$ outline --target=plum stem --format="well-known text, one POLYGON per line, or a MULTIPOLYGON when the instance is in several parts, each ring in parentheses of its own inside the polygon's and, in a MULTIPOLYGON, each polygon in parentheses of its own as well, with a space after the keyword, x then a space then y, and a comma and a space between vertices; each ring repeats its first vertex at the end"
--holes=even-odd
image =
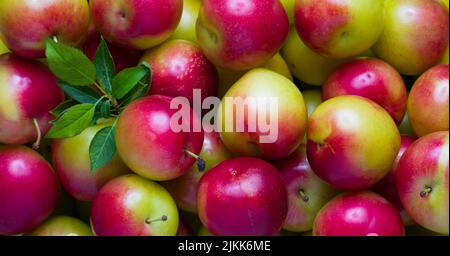
POLYGON ((37 137, 35 142, 33 143, 32 148, 36 150, 40 147, 41 139, 42 139, 42 135, 38 122, 39 121, 35 118, 33 118, 33 122, 36 132, 36 137, 37 137))
POLYGON ((300 189, 299 192, 300 197, 301 197, 304 202, 308 202, 309 201, 309 197, 308 197, 303 189, 300 189))
POLYGON ((196 154, 192 152, 187 149, 184 149, 184 152, 190 156, 196 159, 197 167, 200 172, 202 172, 204 171, 206 167, 206 163, 205 162, 201 157, 196 154))
POLYGON ((423 198, 424 198, 430 194, 433 190, 432 188, 427 186, 425 189, 420 192, 420 196, 423 198))
POLYGON ((166 215, 162 215, 160 218, 154 219, 152 220, 148 218, 145 219, 145 223, 148 224, 150 224, 154 222, 162 221, 164 222, 168 220, 168 217, 166 215))

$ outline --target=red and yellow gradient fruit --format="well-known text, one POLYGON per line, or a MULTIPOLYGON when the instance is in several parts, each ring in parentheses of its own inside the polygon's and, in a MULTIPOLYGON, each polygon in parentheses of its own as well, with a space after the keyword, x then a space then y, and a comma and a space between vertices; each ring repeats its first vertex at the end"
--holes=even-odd
MULTIPOLYGON (((175 132, 172 126, 171 119, 178 111, 170 108, 172 98, 166 96, 152 95, 135 101, 126 107, 126 108, 121 114, 117 123, 115 137, 118 152, 123 161, 131 170, 144 177, 152 180, 161 181, 166 181, 180 177, 185 174, 194 163, 196 159, 190 156, 187 151, 198 155, 201 150, 204 136, 203 131, 175 132)), ((200 123, 198 116, 193 113, 192 109, 189 109, 190 119, 190 124, 196 122, 200 123)))
POLYGON ((346 58, 358 55, 372 47, 375 43, 382 32, 384 23, 384 1, 374 0, 367 0, 363 1, 357 0, 338 1, 332 0, 297 0, 295 7, 295 25, 298 33, 307 46, 316 52, 324 56, 334 58, 346 58))
POLYGON ((202 178, 198 186, 198 208, 199 216, 204 226, 214 235, 227 236, 265 236, 278 234, 281 228, 287 212, 287 195, 284 183, 280 175, 276 169, 265 161, 254 158, 236 158, 224 161, 206 173, 202 178))
POLYGON ((385 28, 380 38, 373 48, 376 55, 396 68, 401 73, 407 75, 419 75, 433 66, 438 64, 448 47, 449 39, 448 31, 449 27, 448 11, 440 4, 436 1, 424 0, 399 0, 395 1, 386 1, 385 28))
POLYGON ((269 60, 281 47, 288 34, 289 28, 289 21, 285 11, 279 0, 203 0, 198 19, 196 28, 197 40, 206 56, 216 65, 222 68, 232 70, 246 70, 260 66, 269 60))
POLYGON ((82 221, 72 217, 68 216, 55 216, 48 219, 38 227, 32 231, 29 235, 34 236, 93 236, 92 231, 89 225, 88 225, 82 221))
MULTIPOLYGON (((247 71, 234 71, 218 68, 219 76, 219 90, 218 94, 219 98, 223 97, 233 84, 235 84, 241 77, 247 73, 247 71)), ((284 76, 293 82, 293 77, 289 69, 288 65, 281 55, 277 52, 270 60, 263 64, 260 68, 265 68, 284 76)))
POLYGON ((392 170, 379 182, 370 188, 372 191, 376 192, 392 203, 397 209, 400 213, 404 224, 409 226, 415 223, 408 215, 400 199, 396 183, 396 168, 401 158, 406 150, 414 143, 416 139, 410 136, 402 135, 401 142, 401 146, 398 154, 393 166, 392 170))
POLYGON ((23 59, 12 54, 0 55, 0 143, 9 144, 23 144, 35 141, 38 137, 36 126, 38 126, 42 136, 49 130, 50 126, 49 122, 54 118, 49 112, 64 100, 64 95, 61 89, 57 86, 57 81, 55 77, 46 66, 39 62, 32 60, 23 59), (33 120, 36 120, 35 124, 33 120))
POLYGON ((147 180, 137 175, 130 174, 114 179, 106 184, 100 191, 93 202, 91 210, 91 223, 94 234, 100 236, 173 236, 176 234, 179 220, 178 211, 175 203, 168 192, 160 185, 155 182, 147 180))
POLYGON ((183 0, 91 0, 90 5, 93 21, 98 31, 110 42, 118 46, 140 50, 148 49, 157 45, 169 38, 176 28, 180 20, 183 8, 183 0))
POLYGON ((110 180, 116 177, 126 174, 130 172, 127 166, 125 165, 117 154, 114 157, 108 164, 95 172, 91 172, 89 150, 90 144, 96 133, 100 130, 112 124, 113 120, 108 122, 94 125, 86 129, 80 134, 74 137, 62 139, 56 139, 52 141, 52 157, 55 170, 65 190, 74 198, 81 201, 92 201, 102 186, 110 180), (74 158, 76 155, 76 161, 74 158))
POLYGON ((420 225, 435 232, 449 235, 449 131, 433 133, 421 138, 408 148, 398 164, 396 171, 396 179, 399 195, 402 202, 410 217, 420 225))
POLYGON ((232 153, 245 156, 261 157, 272 160, 282 158, 291 154, 299 145, 306 131, 307 117, 307 110, 301 93, 297 87, 288 79, 281 75, 266 69, 259 68, 251 71, 246 74, 236 83, 229 90, 224 97, 232 100, 223 100, 218 111, 218 124, 221 129, 221 136, 222 140, 226 146, 232 153), (244 103, 247 99, 247 106, 243 112, 239 112, 238 107, 243 108, 234 103, 236 99, 241 99, 244 103), (266 118, 266 123, 272 123, 265 132, 257 118, 266 118), (253 132, 249 129, 252 125, 255 129, 253 132), (269 115, 276 120, 269 120, 269 115), (237 127, 245 128, 240 131, 237 127), (263 137, 268 141, 262 141, 263 137))
POLYGON ((408 113, 411 124, 416 134, 420 137, 438 131, 449 131, 449 65, 440 65, 431 69, 422 75, 415 83, 411 90, 408 100, 408 113))
POLYGON ((203 159, 205 163, 204 170, 199 170, 197 165, 192 166, 186 174, 177 179, 166 182, 163 184, 173 197, 179 208, 185 211, 195 213, 197 212, 197 185, 202 176, 210 169, 216 165, 232 157, 232 155, 221 141, 219 133, 214 131, 210 132, 205 131, 205 135, 202 149, 199 155, 201 159, 203 159))
POLYGON ((187 40, 193 42, 197 42, 196 33, 196 23, 198 16, 200 8, 201 2, 203 0, 183 0, 183 9, 181 19, 176 29, 170 38, 171 39, 180 39, 187 40))
POLYGON ((45 39, 49 37, 56 37, 59 42, 75 46, 79 45, 83 41, 88 29, 90 17, 88 4, 86 0, 47 0, 43 1, 27 0, 2 0, 0 3, 0 34, 3 34, 4 41, 10 50, 16 54, 23 57, 34 58, 44 57, 45 39))
POLYGON ((24 233, 32 230, 48 217, 55 208, 58 201, 59 189, 56 176, 53 171, 49 163, 33 150, 23 146, 0 146, 0 235, 15 235, 24 233))
POLYGON ((394 206, 381 196, 375 193, 366 191, 360 192, 350 192, 340 195, 333 199, 322 208, 316 218, 314 223, 313 236, 403 236, 405 231, 399 214, 394 206))
POLYGON ((407 92, 406 87, 400 74, 395 69, 385 62, 375 59, 359 59, 343 65, 338 68, 332 73, 323 86, 323 99, 327 100, 334 97, 344 95, 355 95, 367 98, 377 103, 385 109, 392 117, 397 124, 400 124, 406 111, 407 99, 407 92))
MULTIPOLYGON (((292 27, 288 37, 281 51, 282 56, 288 64, 293 75, 298 79, 310 85, 321 86, 335 69, 341 65, 353 59, 354 58, 334 59, 325 57, 311 50, 300 38, 294 27, 292 27)), ((373 55, 370 51, 366 51, 361 54, 361 56, 371 56, 373 55)))
POLYGON ((274 162, 274 166, 278 169, 286 185, 288 194, 288 213, 283 225, 284 229, 294 232, 304 232, 312 230, 314 219, 321 208, 338 192, 314 174, 308 162, 306 154, 306 145, 302 144, 294 153, 287 157, 274 162))
POLYGON ((147 51, 143 56, 141 61, 145 61, 151 65, 152 71, 152 83, 150 88, 149 95, 164 95, 172 97, 183 97, 188 99, 192 107, 193 99, 193 93, 194 89, 199 89, 201 93, 201 97, 202 103, 205 98, 212 96, 216 96, 218 88, 218 74, 214 65, 209 61, 196 44, 185 40, 172 40, 164 43, 160 46, 147 51))
POLYGON ((308 123, 307 141, 307 152, 309 163, 316 174, 325 181, 339 189, 356 190, 368 188, 382 179, 391 169, 400 148, 401 138, 395 122, 385 110, 373 101, 357 96, 338 96, 321 104, 311 116, 308 123))

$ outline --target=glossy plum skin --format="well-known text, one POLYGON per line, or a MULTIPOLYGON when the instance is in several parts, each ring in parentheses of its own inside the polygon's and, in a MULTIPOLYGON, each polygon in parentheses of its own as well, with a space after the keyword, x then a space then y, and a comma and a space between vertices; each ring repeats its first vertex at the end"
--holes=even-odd
POLYGON ((88 29, 90 16, 88 3, 84 0, 49 0, 37 2, 33 0, 2 0, 0 3, 0 34, 3 34, 5 41, 11 51, 20 56, 30 58, 40 58, 45 56, 45 39, 48 37, 56 36, 59 42, 75 46, 79 45, 83 41, 88 29))
POLYGON ((226 146, 232 153, 242 156, 260 157, 269 160, 274 160, 286 157, 292 153, 300 144, 306 132, 307 118, 307 111, 303 96, 299 89, 295 85, 292 81, 279 74, 264 68, 257 68, 248 72, 232 86, 224 96, 225 100, 221 102, 218 112, 218 125, 221 129, 221 136, 222 140, 226 146), (266 118, 268 124, 269 115, 278 119, 272 120, 269 129, 262 126, 259 121, 252 121, 257 118, 266 118), (235 103, 236 99, 249 102, 243 111, 238 109, 243 107, 235 103), (264 136, 269 137, 268 135, 273 135, 265 142, 262 140, 264 136), (244 127, 244 129, 235 129, 236 126, 244 127), (243 113, 243 118, 238 114, 243 113), (252 126, 256 129, 250 130, 252 126))
POLYGON ((261 65, 268 61, 280 48, 288 35, 289 27, 289 22, 288 17, 281 3, 277 0, 204 0, 200 9, 199 16, 196 27, 197 40, 206 56, 216 65, 222 68, 233 70, 247 70, 261 65))
MULTIPOLYGON (((153 95, 139 99, 128 105, 122 113, 116 126, 116 133, 115 135, 118 152, 125 164, 133 171, 142 176, 152 180, 161 181, 165 181, 177 178, 185 174, 194 163, 195 159, 184 152, 186 149, 195 154, 199 154, 203 144, 204 134, 201 128, 199 132, 191 130, 190 132, 175 132, 172 128, 171 119, 178 110, 169 108, 172 98, 165 96, 153 95)), ((189 109, 190 119, 191 123, 196 122, 200 123, 198 116, 193 113, 192 109, 189 109)))
POLYGON ((435 132, 449 130, 449 65, 438 65, 425 72, 415 83, 412 88, 408 100, 408 113, 412 128, 419 137, 435 132))
POLYGON ((54 216, 49 218, 30 233, 31 236, 93 236, 90 226, 82 221, 72 217, 68 216, 64 216, 60 215, 61 216, 54 216))
POLYGON ((49 130, 50 126, 48 122, 54 118, 49 112, 64 100, 64 95, 62 90, 58 87, 56 78, 45 65, 39 62, 18 57, 12 54, 5 54, 0 56, 0 143, 9 144, 24 144, 36 140, 37 136, 36 129, 33 123, 33 119, 36 118, 38 122, 40 130, 43 136, 49 130))
POLYGON ((147 180, 134 174, 130 174, 113 179, 105 185, 94 199, 91 210, 91 223, 94 234, 100 236, 173 236, 176 234, 179 220, 178 212, 175 203, 168 192, 160 185, 155 182, 147 180))
POLYGON ((406 87, 400 74, 395 69, 385 62, 375 59, 360 59, 348 63, 341 66, 334 71, 327 80, 322 87, 323 95, 323 99, 327 100, 334 97, 342 95, 356 95, 370 99, 384 108, 392 117, 397 124, 400 124, 406 111, 407 99, 407 94, 406 87))
POLYGON ((81 134, 70 138, 58 139, 54 139, 51 144, 52 154, 52 161, 56 172, 65 190, 74 198, 81 201, 92 201, 102 186, 114 178, 126 174, 130 172, 128 168, 116 153, 112 160, 103 167, 92 173, 91 168, 89 152, 90 145, 96 133, 114 122, 114 119, 110 122, 94 125, 85 129, 81 134), (75 162, 74 156, 78 157, 75 162))
POLYGON ((93 21, 98 31, 110 42, 118 46, 140 50, 148 49, 161 43, 169 37, 176 28, 180 20, 183 8, 183 0, 91 0, 90 3, 93 21))
POLYGON ((376 193, 367 191, 359 192, 348 192, 338 196, 333 199, 322 208, 316 218, 314 223, 313 236, 403 236, 405 233, 401 218, 395 207, 385 199, 376 193))
POLYGON ((323 56, 331 58, 340 59, 356 56, 369 49, 377 40, 383 29, 384 19, 384 1, 374 0, 367 0, 363 1, 355 0, 338 1, 332 0, 297 0, 295 6, 295 26, 298 33, 304 42, 309 48, 323 56))
POLYGON ((193 97, 193 90, 198 89, 201 93, 201 100, 211 96, 216 96, 218 88, 218 74, 215 67, 206 57, 198 46, 191 42, 183 40, 171 40, 156 48, 150 50, 144 54, 141 61, 146 61, 152 66, 152 84, 148 95, 164 95, 174 97, 184 97, 188 99, 192 107, 193 97))
POLYGON ((210 169, 223 161, 232 157, 232 155, 222 142, 218 133, 214 131, 210 132, 205 131, 205 135, 202 149, 199 155, 205 162, 205 169, 201 172, 196 164, 193 165, 187 173, 179 178, 165 182, 164 185, 168 191, 169 191, 176 202, 178 207, 183 210, 188 212, 197 213, 197 188, 200 178, 210 169))
POLYGON ((359 190, 368 188, 382 179, 391 169, 400 148, 401 138, 397 126, 391 117, 382 107, 370 100, 359 96, 338 96, 323 103, 316 109, 309 119, 307 137, 307 155, 312 168, 317 175, 336 188, 350 190, 359 190))
MULTIPOLYGON (((106 43, 113 59, 115 66, 116 74, 126 68, 133 67, 137 65, 143 53, 142 51, 128 49, 114 45, 110 43, 106 43)), ((101 38, 100 33, 96 31, 94 27, 92 27, 82 48, 85 55, 92 61, 94 60, 95 54, 100 42, 101 38)))
POLYGON ((233 159, 224 161, 206 173, 199 182, 198 189, 198 200, 197 200, 199 216, 205 227, 214 235, 229 236, 235 235, 240 236, 261 236, 276 235, 280 230, 287 213, 287 195, 286 188, 282 179, 276 169, 265 161, 254 158, 235 158, 233 159))
POLYGON ((45 160, 36 152, 24 146, 0 146, 0 235, 15 235, 30 231, 47 218, 55 208, 58 201, 59 193, 59 188, 56 177, 49 163, 45 160))
POLYGON ((412 225, 414 222, 408 215, 400 199, 396 183, 396 168, 400 160, 404 153, 416 140, 416 138, 406 135, 402 135, 401 140, 401 144, 399 152, 395 161, 392 170, 379 182, 370 188, 371 190, 379 194, 392 203, 399 211, 403 221, 404 225, 412 225))
POLYGON ((448 10, 437 1, 421 0, 398 0, 394 1, 386 1, 385 16, 385 25, 384 30, 377 42, 372 48, 376 56, 392 65, 399 72, 406 75, 419 75, 435 65, 439 64, 448 47, 449 41, 449 36, 448 32, 449 28, 448 10))
POLYGON ((302 144, 294 153, 287 157, 273 162, 274 166, 278 169, 286 185, 288 194, 288 213, 283 225, 284 229, 294 232, 304 232, 312 230, 314 219, 319 211, 332 197, 336 195, 337 191, 330 186, 315 175, 308 162, 306 154, 306 145, 302 144))
POLYGON ((431 133, 421 138, 408 148, 398 164, 396 171, 396 182, 400 198, 410 217, 420 225, 435 232, 449 235, 449 131, 431 133))

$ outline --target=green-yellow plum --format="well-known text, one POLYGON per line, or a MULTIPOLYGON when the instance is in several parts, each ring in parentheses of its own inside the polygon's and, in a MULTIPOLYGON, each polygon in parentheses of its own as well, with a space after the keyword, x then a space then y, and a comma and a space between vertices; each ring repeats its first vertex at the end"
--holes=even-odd
POLYGON ((183 10, 182 14, 181 19, 174 33, 172 34, 171 39, 181 39, 188 40, 192 42, 197 42, 196 35, 196 22, 201 4, 201 0, 183 0, 183 10))
MULTIPOLYGON (((234 71, 218 68, 219 74, 219 97, 222 98, 232 85, 238 81, 247 71, 234 71)), ((261 68, 265 68, 271 70, 284 76, 293 82, 293 78, 288 65, 281 55, 278 53, 269 60, 269 61, 262 65, 261 68)))
POLYGON ((307 150, 309 163, 316 174, 321 178, 336 188, 350 190, 358 190, 368 188, 376 183, 389 173, 400 149, 401 138, 397 126, 387 111, 371 100, 357 96, 339 96, 324 102, 317 108, 309 119, 307 137, 308 135, 307 150))
POLYGON ((88 225, 82 221, 72 217, 66 216, 55 216, 48 219, 42 224, 32 231, 30 235, 33 236, 92 236, 93 234, 89 225, 88 225))
POLYGON ((52 157, 55 169, 60 179, 62 184, 68 193, 72 195, 76 200, 89 201, 93 200, 98 191, 105 183, 114 178, 130 172, 127 166, 125 165, 117 154, 114 157, 108 164, 91 174, 89 150, 90 144, 96 133, 111 124, 114 120, 107 121, 90 127, 86 129, 80 134, 74 137, 62 139, 56 139, 52 141, 52 157))
POLYGON ((386 9, 385 28, 381 36, 372 49, 379 58, 387 62, 393 66, 401 73, 407 75, 419 75, 440 62, 448 47, 449 39, 448 31, 449 29, 449 23, 448 12, 444 6, 435 1, 425 0, 388 0, 386 3, 386 9))
POLYGON ((283 6, 284 7, 289 19, 290 24, 293 24, 294 22, 294 14, 295 0, 280 0, 283 6))
POLYGON ((346 58, 358 55, 372 47, 375 43, 383 31, 384 19, 384 1, 376 0, 348 0, 344 1, 328 0, 297 0, 295 7, 295 24, 297 31, 304 42, 313 50, 321 55, 333 58, 346 58))
POLYGON ((220 128, 222 141, 231 152, 240 155, 258 157, 262 157, 271 160, 282 158, 291 154, 299 145, 305 133, 307 118, 307 111, 302 94, 296 86, 290 80, 275 72, 262 68, 258 68, 252 70, 247 73, 229 89, 221 103, 218 112, 218 124, 220 128), (263 127, 260 119, 256 125, 256 119, 269 116, 270 112, 270 118, 276 119, 270 121, 270 127, 263 127), (241 113, 237 108, 242 107, 237 105, 239 99, 247 103, 242 118, 234 113, 241 113), (245 129, 230 129, 228 128, 242 127, 245 129), (262 141, 263 136, 268 141, 262 141), (250 130, 251 126, 255 129, 250 130))
MULTIPOLYGON (((287 62, 292 73, 296 78, 308 84, 312 85, 321 86, 335 69, 341 65, 353 59, 354 58, 334 59, 325 57, 315 52, 305 45, 305 44, 298 35, 294 28, 292 28, 286 41, 284 46, 281 51, 283 58, 287 62)), ((368 50, 361 54, 360 56, 372 56, 372 53, 368 50)))
POLYGON ((178 210, 174 201, 167 190, 157 183, 133 174, 117 177, 105 185, 94 199, 91 210, 91 223, 94 233, 99 236, 174 236, 177 232, 179 220, 178 210))

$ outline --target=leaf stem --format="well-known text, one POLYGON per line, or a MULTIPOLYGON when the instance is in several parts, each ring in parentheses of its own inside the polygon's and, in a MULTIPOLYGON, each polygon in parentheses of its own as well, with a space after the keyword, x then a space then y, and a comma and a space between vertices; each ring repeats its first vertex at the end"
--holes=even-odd
POLYGON ((96 82, 95 81, 94 85, 99 91, 111 101, 111 104, 114 108, 118 106, 117 100, 110 94, 106 93, 106 91, 96 82))

